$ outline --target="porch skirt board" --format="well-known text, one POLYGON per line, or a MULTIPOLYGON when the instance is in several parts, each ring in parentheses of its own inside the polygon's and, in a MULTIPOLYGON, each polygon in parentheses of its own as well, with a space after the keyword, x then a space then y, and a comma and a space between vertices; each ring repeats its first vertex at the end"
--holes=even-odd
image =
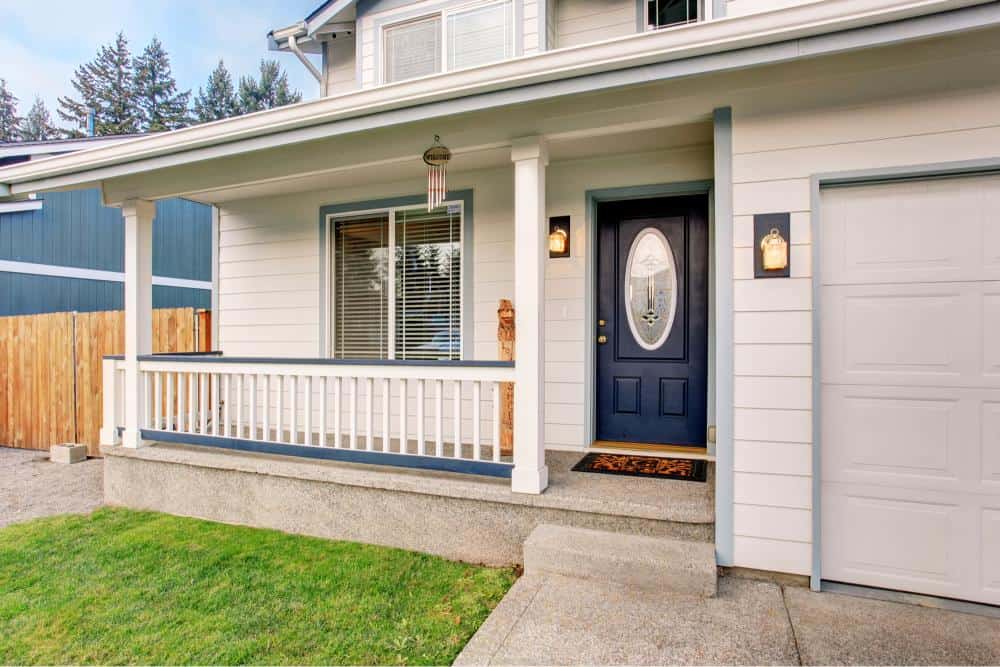
POLYGON ((111 454, 105 457, 105 500, 108 504, 326 538, 382 545, 438 555, 453 560, 497 566, 523 564, 522 544, 537 524, 555 524, 646 535, 699 540, 710 539, 711 524, 688 524, 635 517, 627 517, 412 492, 266 474, 235 465, 229 469, 111 454))

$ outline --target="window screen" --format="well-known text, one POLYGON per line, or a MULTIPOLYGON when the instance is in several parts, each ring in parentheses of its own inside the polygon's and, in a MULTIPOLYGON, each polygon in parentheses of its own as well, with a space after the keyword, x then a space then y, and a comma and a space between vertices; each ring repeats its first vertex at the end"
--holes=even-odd
POLYGON ((394 82, 437 73, 441 70, 441 24, 438 16, 386 28, 384 35, 385 45, 385 82, 394 82))
POLYGON ((452 70, 477 66, 499 61, 511 57, 513 52, 512 21, 512 4, 508 2, 501 2, 448 15, 447 35, 448 43, 448 69, 452 70))
POLYGON ((397 209, 377 214, 334 219, 334 278, 332 311, 334 315, 334 357, 346 359, 386 359, 391 349, 394 358, 416 360, 461 359, 461 207, 453 204, 440 207, 429 213, 424 209, 397 209), (390 226, 394 227, 394 247, 390 242, 390 226), (396 288, 390 292, 390 275, 396 288))

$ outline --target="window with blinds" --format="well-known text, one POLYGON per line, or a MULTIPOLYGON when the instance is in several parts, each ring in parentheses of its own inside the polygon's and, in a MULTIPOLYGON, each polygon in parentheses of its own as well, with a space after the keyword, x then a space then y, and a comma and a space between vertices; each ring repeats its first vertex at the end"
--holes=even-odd
POLYGON ((437 16, 387 27, 384 32, 385 82, 394 82, 437 73, 441 71, 441 21, 437 16))
POLYGON ((334 254, 334 357, 349 359, 457 360, 461 358, 461 242, 462 210, 460 204, 446 204, 431 212, 421 208, 391 209, 383 213, 334 219, 334 254))
POLYGON ((473 8, 449 14, 447 19, 448 59, 448 69, 453 70, 488 64, 508 58, 513 55, 513 10, 511 2, 507 1, 473 8))

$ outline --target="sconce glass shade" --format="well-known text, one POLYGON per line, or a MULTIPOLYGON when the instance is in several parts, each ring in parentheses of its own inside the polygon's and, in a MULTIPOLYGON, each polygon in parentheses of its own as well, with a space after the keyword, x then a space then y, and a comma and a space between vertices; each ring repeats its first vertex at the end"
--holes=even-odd
POLYGON ((559 254, 566 253, 568 237, 564 229, 556 229, 549 234, 549 249, 550 253, 559 254))
POLYGON ((783 270, 788 266, 788 243, 780 234, 778 228, 774 228, 761 240, 762 264, 764 271, 783 270))

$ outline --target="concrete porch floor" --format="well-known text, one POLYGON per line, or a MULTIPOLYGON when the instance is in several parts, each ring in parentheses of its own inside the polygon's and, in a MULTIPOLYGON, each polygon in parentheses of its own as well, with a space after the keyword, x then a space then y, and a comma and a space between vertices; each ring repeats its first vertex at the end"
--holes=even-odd
POLYGON ((457 658, 455 665, 618 664, 757 664, 761 665, 914 664, 1000 664, 1000 619, 829 593, 813 593, 809 589, 729 576, 720 578, 718 596, 709 598, 644 593, 619 586, 549 575, 528 575, 519 580, 457 658))

